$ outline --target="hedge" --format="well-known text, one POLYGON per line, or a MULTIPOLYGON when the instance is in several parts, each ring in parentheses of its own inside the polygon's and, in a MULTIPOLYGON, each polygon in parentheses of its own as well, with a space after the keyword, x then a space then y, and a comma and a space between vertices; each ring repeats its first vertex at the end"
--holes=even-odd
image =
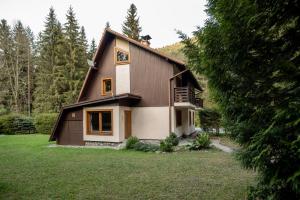
POLYGON ((50 134, 57 118, 57 113, 42 113, 40 114, 36 114, 34 117, 34 124, 37 132, 43 134, 50 134))
POLYGON ((5 134, 9 135, 18 134, 26 134, 35 133, 35 128, 33 123, 33 119, 24 115, 18 114, 6 114, 8 115, 4 115, 0 116, 0 134, 5 134))

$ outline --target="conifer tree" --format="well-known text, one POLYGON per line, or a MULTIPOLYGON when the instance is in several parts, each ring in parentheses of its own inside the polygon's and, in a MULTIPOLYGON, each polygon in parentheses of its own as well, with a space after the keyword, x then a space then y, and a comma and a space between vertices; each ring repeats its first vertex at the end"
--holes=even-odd
POLYGON ((91 60, 93 60, 93 58, 97 48, 95 41, 95 39, 92 39, 89 50, 88 54, 88 58, 91 60))
POLYGON ((74 103, 76 100, 80 91, 84 78, 88 68, 87 59, 87 48, 85 34, 84 29, 79 30, 79 26, 72 7, 70 7, 67 13, 66 18, 67 16, 67 21, 64 26, 64 34, 66 38, 66 67, 68 74, 66 77, 66 82, 68 86, 64 94, 66 104, 74 103))
POLYGON ((106 28, 110 28, 110 24, 107 20, 105 27, 106 28))
POLYGON ((55 12, 53 8, 51 7, 45 23, 45 29, 39 34, 39 38, 37 42, 37 52, 38 50, 37 64, 35 78, 35 83, 36 87, 34 93, 34 110, 37 112, 58 112, 64 102, 63 97, 63 92, 66 87, 60 83, 64 81, 64 75, 62 71, 65 65, 65 45, 64 38, 61 25, 56 18, 55 12))
POLYGON ((137 9, 135 5, 133 4, 131 4, 129 9, 128 9, 126 18, 122 26, 122 28, 123 34, 124 34, 131 38, 135 40, 139 40, 140 36, 140 31, 141 33, 142 29, 139 24, 139 17, 137 17, 137 9))

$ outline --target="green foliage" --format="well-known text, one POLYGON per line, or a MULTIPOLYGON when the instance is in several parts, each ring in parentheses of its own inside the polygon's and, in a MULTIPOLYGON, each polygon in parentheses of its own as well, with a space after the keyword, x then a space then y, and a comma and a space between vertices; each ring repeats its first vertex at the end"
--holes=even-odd
POLYGON ((51 132, 57 119, 57 113, 42 113, 38 114, 35 114, 34 119, 34 124, 37 132, 43 134, 51 134, 51 132))
POLYGON ((137 137, 131 136, 127 139, 125 148, 128 149, 133 149, 135 144, 139 142, 139 139, 137 137))
POLYGON ((203 134, 198 134, 192 144, 193 145, 188 146, 189 150, 198 150, 205 149, 209 148, 211 142, 210 141, 209 134, 207 133, 201 133, 203 134))
POLYGON ((220 127, 221 120, 221 116, 219 112, 217 111, 218 110, 205 108, 199 111, 200 126, 203 130, 207 132, 211 129, 214 128, 218 131, 220 127))
POLYGON ((0 105, 0 116, 3 115, 5 115, 9 113, 9 112, 6 107, 5 109, 5 106, 1 105, 0 105))
POLYGON ((239 0, 235 1, 225 0, 209 0, 207 10, 209 18, 204 27, 194 32, 195 41, 181 33, 185 46, 184 51, 188 58, 188 64, 194 70, 207 76, 209 86, 222 114, 227 129, 234 138, 241 144, 242 148, 239 154, 239 158, 245 167, 257 170, 260 176, 258 185, 250 191, 249 199, 300 199, 300 173, 299 169, 300 153, 300 85, 299 32, 300 28, 299 15, 300 5, 298 1, 285 0, 275 1, 253 1, 239 0))
POLYGON ((32 118, 24 116, 25 115, 15 114, 7 114, 9 115, 4 115, 0 116, 0 134, 5 134, 9 135, 18 134, 27 134, 34 133, 35 131, 35 130, 32 118))
POLYGON ((154 144, 139 142, 138 142, 134 144, 134 148, 133 149, 137 151, 150 152, 155 152, 159 150, 159 146, 154 144))
POLYGON ((160 144, 160 150, 163 152, 172 152, 174 151, 174 147, 171 141, 166 139, 166 140, 161 141, 160 144))
POLYGON ((139 40, 140 36, 140 31, 141 33, 142 29, 139 24, 139 17, 137 17, 137 9, 135 5, 133 4, 131 4, 129 9, 128 9, 126 18, 122 26, 122 30, 125 35, 135 40, 139 40))
POLYGON ((167 142, 170 143, 174 146, 177 146, 179 143, 179 139, 176 134, 172 132, 165 140, 169 141, 167 142))

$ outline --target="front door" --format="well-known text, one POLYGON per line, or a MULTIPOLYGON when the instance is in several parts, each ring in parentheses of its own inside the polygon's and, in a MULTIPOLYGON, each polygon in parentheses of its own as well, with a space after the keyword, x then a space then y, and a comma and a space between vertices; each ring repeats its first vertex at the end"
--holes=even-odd
POLYGON ((125 139, 129 138, 131 135, 131 111, 126 111, 128 110, 124 111, 125 118, 124 122, 125 122, 124 128, 125 126, 125 139))

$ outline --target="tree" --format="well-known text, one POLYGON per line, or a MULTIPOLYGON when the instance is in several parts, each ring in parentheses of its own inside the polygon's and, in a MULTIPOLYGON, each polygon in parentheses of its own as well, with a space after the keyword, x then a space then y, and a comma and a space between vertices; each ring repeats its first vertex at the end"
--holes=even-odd
POLYGON ((203 28, 199 28, 194 32, 195 40, 190 39, 185 35, 180 33, 185 45, 184 51, 188 58, 188 65, 197 71, 206 75, 215 100, 218 104, 224 118, 227 130, 243 146, 238 156, 245 167, 257 170, 259 175, 259 181, 256 187, 251 189, 248 199, 300 199, 300 193, 300 94, 300 32, 299 3, 291 0, 283 0, 274 2, 269 0, 263 1, 257 1, 239 0, 235 1, 225 0, 209 0, 207 10, 209 18, 203 28))
POLYGON ((64 70, 65 62, 65 40, 63 34, 61 25, 56 18, 55 12, 52 6, 46 19, 44 31, 39 34, 39 37, 37 43, 37 49, 38 53, 37 60, 37 65, 35 71, 35 85, 36 87, 34 93, 34 110, 37 112, 58 112, 64 102, 63 93, 65 90, 64 86, 61 83, 64 78, 63 74, 58 73, 64 70))
POLYGON ((88 58, 91 60, 93 60, 94 55, 97 49, 97 47, 94 39, 92 39, 88 54, 88 58))
POLYGON ((137 9, 135 5, 133 4, 131 4, 129 9, 128 9, 126 18, 122 26, 122 28, 123 34, 124 34, 131 38, 135 40, 139 40, 140 36, 140 31, 141 33, 142 29, 139 24, 139 17, 137 17, 137 9))
POLYGON ((83 28, 79 33, 79 26, 74 12, 71 6, 67 13, 66 18, 67 16, 67 21, 64 26, 64 34, 66 38, 66 66, 67 74, 65 74, 65 83, 68 89, 64 93, 65 103, 68 104, 75 102, 79 94, 83 81, 83 80, 88 68, 87 59, 87 48, 85 34, 83 28))
POLYGON ((107 20, 105 27, 106 28, 110 28, 110 24, 107 20))

